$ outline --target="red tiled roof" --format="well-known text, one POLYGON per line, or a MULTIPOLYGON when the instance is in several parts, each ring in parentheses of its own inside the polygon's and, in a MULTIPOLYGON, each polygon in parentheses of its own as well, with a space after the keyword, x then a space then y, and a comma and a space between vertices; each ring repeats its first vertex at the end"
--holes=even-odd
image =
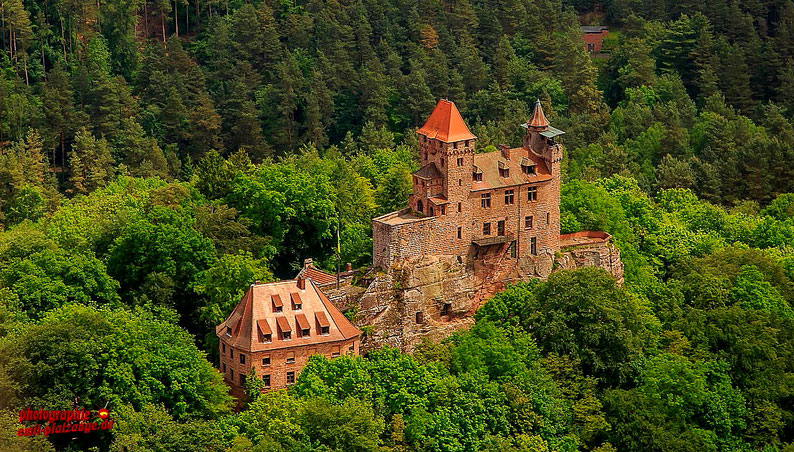
POLYGON ((216 326, 216 335, 227 344, 236 348, 250 352, 264 351, 297 346, 312 345, 329 342, 333 343, 360 336, 361 332, 339 311, 319 289, 319 284, 308 278, 304 289, 300 289, 295 280, 281 281, 272 283, 251 285, 238 304, 223 323, 216 326), (300 329, 315 328, 308 320, 313 314, 319 325, 329 327, 328 335, 312 334, 300 337, 294 337, 288 342, 275 337, 270 342, 262 342, 260 335, 275 331, 274 327, 282 332, 292 332, 291 324, 299 325, 300 329), (282 307, 282 312, 275 313, 274 300, 282 301, 292 293, 299 294, 302 303, 301 310, 294 309, 291 303, 282 307), (226 335, 227 327, 232 328, 231 337, 226 335))
POLYGON ((472 139, 476 139, 476 136, 472 134, 466 125, 454 103, 444 99, 440 99, 426 122, 417 132, 431 139, 436 139, 445 142, 453 142, 472 139))
POLYGON ((302 276, 308 278, 315 282, 321 286, 323 286, 337 282, 336 281, 336 276, 313 267, 314 266, 305 267, 301 272, 298 277, 302 276))
POLYGON ((529 126, 538 128, 542 128, 547 127, 550 125, 544 113, 539 99, 536 102, 535 108, 532 117, 528 123, 529 126))
POLYGON ((482 180, 471 183, 473 191, 544 182, 552 179, 551 174, 542 158, 523 148, 514 148, 509 151, 513 157, 509 160, 505 160, 501 152, 495 151, 474 155, 475 166, 482 172, 482 180), (525 166, 528 160, 535 164, 535 174, 529 176, 523 172, 521 166, 523 161, 525 166), (509 169, 509 177, 501 177, 499 167, 509 169))

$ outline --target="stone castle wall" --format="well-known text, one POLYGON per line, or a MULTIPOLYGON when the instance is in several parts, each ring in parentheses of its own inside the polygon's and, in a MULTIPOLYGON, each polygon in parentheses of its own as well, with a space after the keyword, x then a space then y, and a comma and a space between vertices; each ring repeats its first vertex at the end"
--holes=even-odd
POLYGON ((553 271, 591 266, 602 268, 614 276, 620 284, 623 279, 623 267, 618 249, 607 239, 569 246, 557 253, 543 252, 536 256, 525 255, 517 259, 509 258, 508 252, 492 253, 477 259, 462 258, 450 255, 422 255, 395 261, 387 272, 382 272, 375 277, 358 303, 358 325, 368 325, 367 336, 362 342, 362 351, 388 345, 410 353, 423 339, 439 340, 474 323, 473 314, 485 302, 508 284, 533 278, 547 278, 553 271))

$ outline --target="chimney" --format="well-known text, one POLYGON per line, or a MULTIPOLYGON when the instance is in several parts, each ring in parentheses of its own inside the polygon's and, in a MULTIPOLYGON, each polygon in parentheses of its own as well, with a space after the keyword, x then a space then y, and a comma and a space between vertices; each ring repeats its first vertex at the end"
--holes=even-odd
POLYGON ((510 159, 510 150, 508 146, 503 144, 499 144, 498 147, 503 157, 508 160, 510 159))
POLYGON ((306 283, 305 280, 306 279, 304 276, 300 276, 297 280, 297 285, 300 290, 305 290, 306 283))
POLYGON ((304 260, 304 268, 313 266, 313 260, 312 258, 308 258, 304 260))
POLYGON ((348 262, 348 263, 345 264, 345 271, 348 272, 352 271, 352 264, 348 262))

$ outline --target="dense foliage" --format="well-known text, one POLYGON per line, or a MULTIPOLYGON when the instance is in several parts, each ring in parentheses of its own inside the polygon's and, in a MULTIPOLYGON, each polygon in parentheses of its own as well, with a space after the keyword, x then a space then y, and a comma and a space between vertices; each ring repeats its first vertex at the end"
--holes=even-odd
POLYGON ((794 28, 792 1, 502 0, 185 1, 91 2, 0 0, 0 449, 5 450, 310 451, 435 451, 794 450, 794 28), (417 166, 414 133, 440 96, 454 99, 485 151, 502 142, 515 145, 537 97, 554 125, 566 131, 561 211, 563 232, 601 229, 611 233, 626 266, 626 283, 620 287, 603 271, 586 269, 510 286, 478 311, 475 326, 441 343, 424 343, 413 356, 382 348, 365 357, 313 358, 292 389, 259 395, 253 378, 244 410, 234 413, 219 374, 211 368, 218 349, 214 331, 250 283, 293 276, 305 257, 329 269, 345 261, 361 267, 371 264, 371 217, 403 207, 417 166), (73 438, 16 438, 14 409, 26 406, 59 408, 108 406, 117 424, 113 431, 73 438), (604 55, 591 59, 583 50, 579 24, 610 24, 604 55))

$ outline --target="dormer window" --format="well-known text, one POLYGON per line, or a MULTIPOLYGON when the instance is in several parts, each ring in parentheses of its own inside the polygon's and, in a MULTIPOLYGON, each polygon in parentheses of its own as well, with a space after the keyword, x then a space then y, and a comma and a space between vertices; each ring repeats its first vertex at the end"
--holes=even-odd
POLYGON ((505 178, 509 177, 509 167, 508 167, 506 162, 500 161, 498 163, 498 168, 500 177, 505 178))
POLYGON ((305 315, 301 313, 296 315, 296 324, 300 337, 310 337, 310 325, 308 320, 305 315))
POLYGON ((276 317, 276 321, 280 335, 282 340, 291 340, 291 328, 288 321, 287 321, 286 317, 276 317))
POLYGON ((272 331, 269 325, 265 319, 257 320, 257 326, 259 337, 260 342, 264 343, 268 343, 272 341, 272 331))
POLYGON ((283 310, 283 303, 279 295, 272 295, 271 297, 273 312, 278 313, 282 312, 283 310))
POLYGON ((302 308, 302 300, 299 293, 291 293, 290 296, 291 301, 293 310, 301 310, 302 308))
POLYGON ((525 165, 523 164, 521 165, 523 173, 529 175, 536 175, 536 166, 535 164, 529 165, 525 165))
POLYGON ((329 335, 329 328, 330 324, 324 311, 316 311, 315 314, 315 318, 317 329, 318 327, 319 334, 324 335, 329 335))
POLYGON ((226 333, 225 333, 227 337, 231 337, 232 333, 232 328, 227 326, 226 329, 226 333))

